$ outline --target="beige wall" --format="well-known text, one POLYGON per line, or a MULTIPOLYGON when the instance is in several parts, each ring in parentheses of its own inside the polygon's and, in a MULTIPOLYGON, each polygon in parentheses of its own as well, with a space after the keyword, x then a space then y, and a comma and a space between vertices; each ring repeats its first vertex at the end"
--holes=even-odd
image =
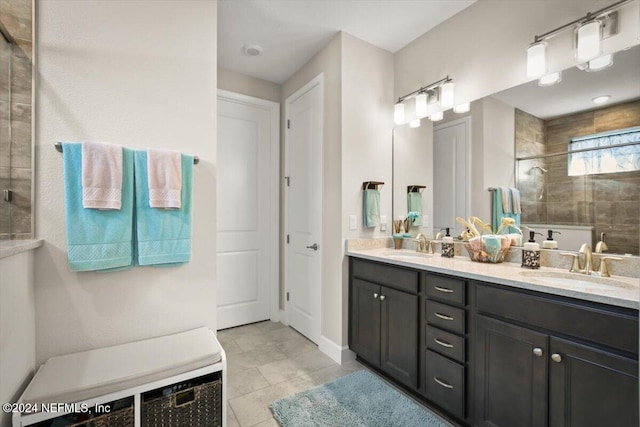
MULTIPOLYGON (((0 260, 0 403, 15 402, 19 397, 33 375, 36 365, 36 323, 33 270, 33 251, 27 251, 0 260)), ((0 427, 7 427, 11 426, 11 415, 3 412, 0 415, 0 427)))
MULTIPOLYGON (((338 345, 341 341, 342 321, 341 317, 342 293, 340 285, 342 281, 342 249, 341 170, 342 166, 341 151, 341 93, 342 35, 340 32, 318 53, 282 85, 282 103, 297 90, 321 73, 324 75, 324 115, 323 138, 323 184, 322 209, 323 227, 321 239, 322 251, 321 330, 321 334, 338 345)), ((280 163, 284 165, 283 150, 280 163)), ((283 223, 281 229, 286 230, 283 223)))
POLYGON ((277 84, 267 81, 229 70, 218 68, 217 73, 217 85, 218 89, 226 90, 245 95, 280 103, 281 101, 281 86, 277 84))
POLYGON ((217 3, 213 1, 152 1, 118 2, 99 0, 88 2, 82 0, 38 1, 37 40, 39 49, 37 122, 36 230, 45 243, 35 254, 35 294, 37 318, 37 363, 51 356, 163 335, 201 326, 216 328, 216 192, 216 95, 217 3), (91 272, 72 273, 67 266, 62 176, 62 157, 53 147, 54 142, 63 140, 107 141, 138 149, 153 147, 174 149, 200 156, 200 164, 194 168, 193 258, 189 264, 175 268, 138 267, 127 271, 100 274, 91 272))

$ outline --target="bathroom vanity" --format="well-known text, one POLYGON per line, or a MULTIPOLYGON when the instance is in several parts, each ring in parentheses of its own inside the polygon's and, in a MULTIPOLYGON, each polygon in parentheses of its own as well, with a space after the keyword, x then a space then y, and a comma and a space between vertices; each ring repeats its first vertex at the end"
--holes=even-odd
POLYGON ((609 289, 602 284, 576 289, 570 280, 545 280, 544 274, 561 276, 565 272, 550 268, 541 268, 542 280, 511 263, 494 265, 474 263, 465 258, 443 259, 438 255, 419 255, 409 250, 372 249, 349 251, 349 345, 360 360, 377 369, 457 422, 474 426, 625 426, 638 425, 638 301, 640 294, 637 279, 622 279, 609 289))

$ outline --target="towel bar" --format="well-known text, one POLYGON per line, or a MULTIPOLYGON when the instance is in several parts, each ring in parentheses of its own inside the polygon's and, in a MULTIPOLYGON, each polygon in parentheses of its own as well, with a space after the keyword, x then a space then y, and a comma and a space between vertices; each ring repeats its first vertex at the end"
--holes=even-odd
POLYGON ((372 181, 366 181, 365 183, 364 181, 362 187, 363 191, 371 188, 372 187, 376 188, 374 189, 379 189, 378 186, 383 186, 384 184, 384 182, 372 181))
MULTIPOLYGON (((58 152, 62 153, 63 151, 63 147, 61 142, 56 142, 55 144, 55 148, 58 152)), ((193 162, 195 165, 199 164, 199 157, 197 156, 193 156, 193 162)))
POLYGON ((426 186, 422 185, 411 185, 407 186, 407 191, 408 193, 417 192, 419 193, 422 190, 426 188, 426 186))

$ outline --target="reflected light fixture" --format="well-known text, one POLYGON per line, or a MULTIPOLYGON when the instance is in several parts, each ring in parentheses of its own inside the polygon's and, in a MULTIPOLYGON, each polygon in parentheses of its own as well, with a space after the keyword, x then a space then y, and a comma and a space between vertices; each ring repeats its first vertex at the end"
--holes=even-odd
POLYGON ((601 104, 605 103, 609 101, 611 97, 610 95, 604 95, 593 98, 592 97, 592 102, 594 102, 596 104, 601 104))
POLYGON ((599 71, 605 69, 609 67, 613 64, 613 54, 606 54, 591 60, 588 62, 588 66, 585 70, 589 72, 594 71, 599 71))
POLYGON ((430 115, 429 118, 432 121, 439 121, 443 119, 443 112, 441 111, 437 112, 436 112, 430 115))
POLYGON ((598 20, 593 20, 582 25, 578 28, 577 37, 577 49, 576 60, 581 63, 588 61, 600 55, 602 50, 601 41, 602 23, 598 20))
POLYGON ((427 116, 427 94, 426 92, 422 92, 415 96, 415 115, 421 118, 427 116))
POLYGON ((394 105, 394 122, 399 125, 404 123, 405 119, 405 109, 404 105, 400 102, 394 105))
POLYGON ((451 108, 454 104, 454 84, 452 81, 448 81, 442 85, 440 89, 441 93, 441 106, 446 109, 451 108))
POLYGON ((470 103, 468 102, 466 103, 460 104, 454 107, 453 110, 456 113, 464 113, 469 111, 470 109, 470 103))
POLYGON ((539 78, 538 83, 539 86, 549 86, 554 85, 560 82, 561 80, 561 72, 557 71, 559 72, 555 72, 547 74, 539 78))
POLYGON ((418 118, 409 122, 409 127, 412 128, 416 128, 420 127, 421 122, 420 118, 418 118))
POLYGON ((531 44, 527 50, 527 76, 531 78, 535 78, 540 77, 545 74, 547 70, 546 59, 546 42, 537 42, 532 44, 531 44))

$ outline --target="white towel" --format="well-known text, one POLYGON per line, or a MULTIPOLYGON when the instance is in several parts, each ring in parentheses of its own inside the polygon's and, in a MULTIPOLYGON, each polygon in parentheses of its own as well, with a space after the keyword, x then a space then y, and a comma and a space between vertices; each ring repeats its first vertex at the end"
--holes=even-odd
POLYGON ((511 207, 510 203, 511 193, 509 188, 507 187, 501 187, 502 205, 504 214, 505 213, 511 213, 511 207))
POLYGON ((511 188, 512 199, 513 213, 516 214, 521 214, 520 195, 520 194, 519 190, 515 188, 511 188))
POLYGON ((82 202, 84 208, 88 208, 108 210, 119 210, 121 206, 122 177, 123 169, 122 155, 123 151, 122 146, 118 145, 99 143, 88 143, 86 142, 82 144, 82 185, 83 197, 82 202))
POLYGON ((182 168, 181 163, 181 153, 176 151, 153 149, 148 149, 147 154, 148 179, 149 193, 150 208, 181 209, 182 168))

